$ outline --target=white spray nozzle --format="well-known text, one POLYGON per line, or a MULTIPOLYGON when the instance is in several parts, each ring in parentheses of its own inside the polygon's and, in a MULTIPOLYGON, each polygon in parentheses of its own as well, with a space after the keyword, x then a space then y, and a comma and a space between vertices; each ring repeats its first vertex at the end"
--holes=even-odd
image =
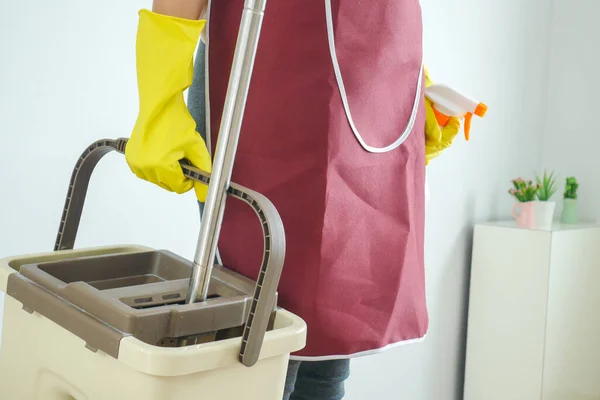
POLYGON ((469 140, 472 115, 483 117, 487 111, 487 106, 483 103, 477 101, 467 96, 444 84, 432 84, 425 89, 425 95, 434 105, 434 110, 438 123, 442 126, 446 125, 450 117, 465 118, 465 125, 464 130, 466 140, 469 140))

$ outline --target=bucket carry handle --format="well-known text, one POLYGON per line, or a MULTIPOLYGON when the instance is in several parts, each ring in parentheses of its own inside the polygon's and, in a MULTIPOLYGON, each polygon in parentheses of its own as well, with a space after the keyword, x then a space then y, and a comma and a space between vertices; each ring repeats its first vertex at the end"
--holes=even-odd
MULTIPOLYGON (((225 194, 232 196, 251 206, 260 220, 264 237, 263 260, 255 288, 251 307, 244 329, 239 357, 241 363, 250 367, 258 361, 265 334, 271 317, 285 256, 285 235, 282 221, 273 204, 261 194, 231 182, 232 171, 255 58, 267 0, 245 0, 230 75, 213 163, 213 173, 209 174, 182 162, 182 168, 185 176, 208 185, 208 191, 187 295, 186 303, 206 301, 225 205, 225 194)), ((54 250, 65 250, 73 247, 90 178, 95 166, 104 155, 113 150, 124 153, 127 139, 97 141, 82 154, 73 173, 54 250)))
MULTIPOLYGON (((262 265, 256 284, 250 310, 244 329, 239 357, 241 363, 250 367, 258 361, 263 341, 271 316, 285 256, 285 235, 282 221, 273 204, 261 194, 231 182, 232 170, 260 32, 267 0, 246 0, 242 16, 214 159, 212 175, 184 163, 181 164, 185 176, 208 185, 208 190, 186 303, 206 300, 225 204, 225 193, 251 206, 260 220, 264 241, 262 265)), ((73 172, 55 245, 55 250, 65 250, 73 248, 91 175, 99 160, 106 154, 114 150, 124 154, 127 139, 97 141, 86 149, 79 159, 73 172)))
MULTIPOLYGON (((243 202, 251 207, 259 219, 263 234, 263 255, 260 273, 256 282, 250 310, 245 324, 239 356, 240 363, 252 367, 258 360, 265 334, 275 306, 275 300, 284 262, 286 246, 284 228, 281 218, 274 205, 264 196, 259 193, 232 182, 227 190, 227 195, 243 202)), ((107 154, 113 151, 124 154, 127 139, 122 138, 115 140, 99 140, 87 148, 78 159, 72 174, 54 247, 54 251, 73 250, 78 231, 90 179, 96 165, 107 154)), ((184 175, 193 180, 210 186, 211 174, 181 162, 184 175)))

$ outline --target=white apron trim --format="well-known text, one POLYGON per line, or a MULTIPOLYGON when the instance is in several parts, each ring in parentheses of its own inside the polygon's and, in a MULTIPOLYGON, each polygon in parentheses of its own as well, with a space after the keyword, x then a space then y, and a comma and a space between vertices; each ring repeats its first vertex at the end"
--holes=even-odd
POLYGON ((382 353, 388 350, 398 347, 413 344, 420 343, 424 341, 427 335, 422 336, 424 337, 393 343, 388 345, 381 348, 360 352, 348 355, 337 355, 314 357, 290 356, 290 360, 295 361, 326 361, 358 358, 372 355, 382 353))
POLYGON ((330 52, 334 71, 342 101, 348 121, 355 137, 366 151, 373 153, 383 153, 391 151, 399 147, 410 135, 413 129, 418 113, 422 88, 423 68, 423 58, 422 56, 421 64, 414 103, 410 117, 404 130, 397 140, 385 147, 374 147, 367 144, 362 137, 355 124, 352 115, 349 105, 348 97, 344 85, 340 67, 336 52, 332 12, 331 0, 325 0, 328 39, 330 52))

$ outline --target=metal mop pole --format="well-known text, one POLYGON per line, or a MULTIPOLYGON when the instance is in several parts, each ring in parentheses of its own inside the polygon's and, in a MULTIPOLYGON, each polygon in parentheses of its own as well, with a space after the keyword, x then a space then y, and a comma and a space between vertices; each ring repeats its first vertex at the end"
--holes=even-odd
POLYGON ((266 0, 246 0, 243 12, 234 55, 216 148, 213 167, 204 210, 192 273, 187 294, 186 303, 190 303, 206 300, 224 211, 226 191, 229 187, 246 101, 266 4, 266 0))

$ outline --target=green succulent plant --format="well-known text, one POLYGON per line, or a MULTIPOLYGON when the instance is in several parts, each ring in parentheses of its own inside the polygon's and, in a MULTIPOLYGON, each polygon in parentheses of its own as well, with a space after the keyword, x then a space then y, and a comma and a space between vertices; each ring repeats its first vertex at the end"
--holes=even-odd
POLYGON ((540 187, 536 194, 539 201, 549 201, 554 194, 557 190, 556 179, 552 171, 549 175, 545 170, 542 177, 536 176, 536 181, 540 187))
POLYGON ((566 182, 564 194, 564 199, 577 199, 577 195, 578 183, 577 179, 574 177, 566 177, 566 182))

